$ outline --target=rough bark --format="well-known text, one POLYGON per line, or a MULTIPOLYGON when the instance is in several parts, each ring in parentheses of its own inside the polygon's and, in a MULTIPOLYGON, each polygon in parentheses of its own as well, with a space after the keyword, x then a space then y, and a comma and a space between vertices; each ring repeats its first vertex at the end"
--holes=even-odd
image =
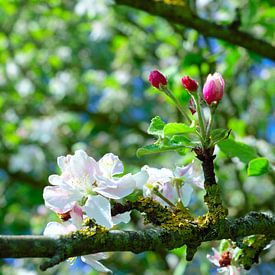
POLYGON ((202 227, 198 225, 192 224, 178 231, 164 229, 159 227, 146 229, 139 231, 128 231, 112 230, 90 236, 81 233, 66 235, 56 239, 38 235, 22 236, 16 236, 0 235, 0 258, 46 257, 47 258, 55 256, 62 253, 64 258, 106 251, 130 251, 137 253, 150 250, 155 252, 161 248, 171 249, 195 242, 204 242, 213 240, 228 239, 235 240, 239 238, 255 234, 262 234, 274 239, 275 235, 275 218, 262 213, 251 212, 244 217, 236 219, 226 219, 222 220, 215 225, 210 225, 207 227, 202 227))

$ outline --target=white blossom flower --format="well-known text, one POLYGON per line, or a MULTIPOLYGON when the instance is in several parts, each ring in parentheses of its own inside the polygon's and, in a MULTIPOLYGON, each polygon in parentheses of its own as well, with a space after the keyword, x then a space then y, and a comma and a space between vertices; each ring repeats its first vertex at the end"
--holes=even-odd
MULTIPOLYGON (((67 214, 69 215, 69 220, 63 223, 53 222, 48 223, 45 229, 43 234, 50 237, 57 238, 61 235, 65 235, 75 231, 81 228, 82 223, 83 219, 83 214, 81 209, 79 206, 75 205, 67 214)), ((108 258, 106 253, 94 253, 96 254, 84 255, 86 256, 81 256, 81 260, 86 263, 90 265, 91 267, 100 272, 112 272, 110 269, 106 268, 103 264, 98 261, 104 259, 108 258)))
POLYGON ((229 275, 237 275, 241 274, 240 272, 240 268, 236 267, 237 266, 232 265, 231 261, 233 257, 232 252, 233 251, 226 251, 221 254, 214 248, 212 248, 214 255, 211 255, 207 254, 207 259, 216 266, 218 267, 217 271, 220 273, 223 273, 229 275))
MULTIPOLYGON (((115 223, 110 213, 110 203, 108 199, 120 199, 132 193, 137 184, 143 184, 147 179, 144 175, 140 176, 141 173, 135 175, 129 174, 119 177, 116 175, 123 173, 124 168, 122 163, 117 156, 111 153, 105 155, 97 162, 92 158, 87 155, 83 150, 77 150, 74 155, 70 155, 59 157, 57 163, 61 170, 61 175, 50 175, 49 180, 53 186, 49 186, 45 187, 43 195, 45 201, 45 205, 49 208, 58 213, 65 213, 71 210, 75 203, 80 203, 83 207, 89 217, 95 220, 99 224, 110 229, 115 223)), ((129 213, 123 213, 121 219, 125 221, 130 219, 129 213)), ((119 216, 114 219, 117 220, 119 216)))
POLYGON ((142 189, 145 197, 151 196, 162 204, 166 206, 167 204, 165 201, 155 194, 155 189, 159 192, 172 203, 176 203, 180 196, 181 199, 184 206, 186 206, 189 204, 193 190, 191 184, 195 185, 202 188, 202 176, 194 176, 193 163, 185 167, 177 167, 174 173, 169 169, 165 168, 159 169, 146 166, 142 167, 142 171, 146 171, 148 173, 149 177, 145 184, 136 186, 137 188, 142 189), (176 186, 176 182, 180 182, 181 185, 177 193, 176 186))

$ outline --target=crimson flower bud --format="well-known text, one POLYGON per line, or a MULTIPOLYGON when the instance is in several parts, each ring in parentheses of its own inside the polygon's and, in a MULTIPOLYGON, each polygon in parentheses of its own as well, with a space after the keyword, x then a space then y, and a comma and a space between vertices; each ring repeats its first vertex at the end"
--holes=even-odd
POLYGON ((194 80, 192 79, 188 76, 184 76, 181 81, 182 81, 182 86, 183 84, 184 88, 190 92, 193 92, 197 90, 198 88, 198 83, 194 80))
POLYGON ((189 100, 189 109, 191 112, 193 116, 196 112, 196 107, 192 98, 189 100))
POLYGON ((167 84, 167 80, 163 74, 156 70, 152 71, 151 71, 148 78, 149 81, 152 85, 153 86, 158 89, 160 89, 160 84, 164 86, 168 85, 167 84))
POLYGON ((218 102, 222 99, 224 91, 224 81, 220 73, 215 72, 213 75, 209 74, 205 83, 203 87, 203 96, 208 105, 212 105, 210 104, 214 102, 218 102))

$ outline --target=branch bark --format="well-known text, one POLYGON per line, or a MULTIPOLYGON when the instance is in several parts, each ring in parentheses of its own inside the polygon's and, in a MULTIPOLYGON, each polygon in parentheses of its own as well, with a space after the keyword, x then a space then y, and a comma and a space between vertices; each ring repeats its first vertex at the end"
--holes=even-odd
POLYGON ((170 22, 179 24, 196 30, 200 33, 208 37, 214 37, 228 42, 232 44, 240 46, 259 55, 275 60, 275 47, 267 42, 260 39, 254 37, 248 33, 233 28, 229 26, 222 26, 199 17, 190 11, 186 6, 182 5, 173 5, 164 3, 164 1, 146 0, 148 1, 130 0, 116 0, 116 3, 120 5, 124 5, 139 9, 147 12, 154 15, 160 16, 166 19, 170 22))
POLYGON ((145 229, 141 231, 128 231, 112 230, 90 236, 81 232, 81 231, 55 239, 43 236, 16 236, 0 235, 0 258, 24 258, 28 257, 51 258, 59 256, 64 260, 70 257, 108 251, 130 251, 135 253, 139 253, 145 251, 158 251, 161 249, 171 249, 179 247, 185 244, 191 246, 195 243, 199 243, 213 240, 228 239, 234 240, 254 234, 262 234, 271 239, 275 239, 275 218, 262 213, 251 212, 244 217, 236 219, 225 219, 218 222, 217 224, 204 227, 194 224, 190 224, 184 228, 178 231, 171 231, 159 227, 155 228, 145 229))

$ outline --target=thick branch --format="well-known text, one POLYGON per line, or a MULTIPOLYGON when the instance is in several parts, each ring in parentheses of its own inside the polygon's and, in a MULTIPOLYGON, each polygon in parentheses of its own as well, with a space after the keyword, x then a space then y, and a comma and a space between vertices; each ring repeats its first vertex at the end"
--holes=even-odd
POLYGON ((163 17, 172 23, 177 23, 196 30, 200 33, 206 36, 210 37, 214 37, 245 48, 262 56, 275 60, 275 47, 268 43, 262 40, 258 39, 247 33, 233 28, 229 26, 224 26, 213 23, 207 20, 203 19, 192 13, 188 10, 186 6, 180 5, 176 5, 166 4, 162 1, 149 0, 145 1, 134 0, 116 0, 117 4, 125 5, 143 10, 151 14, 163 17))
POLYGON ((223 239, 228 239, 237 240, 235 239, 255 234, 262 234, 267 236, 271 239, 275 239, 275 218, 264 214, 252 212, 241 219, 226 219, 221 221, 217 224, 205 228, 198 225, 192 224, 178 231, 170 231, 162 228, 148 229, 140 231, 124 231, 114 230, 90 236, 86 234, 79 232, 56 239, 43 236, 10 236, 0 235, 0 258, 46 257, 47 258, 61 254, 64 259, 75 256, 107 251, 131 251, 135 253, 139 253, 145 251, 157 251, 161 249, 172 249, 186 244, 191 246, 195 243, 223 239))

